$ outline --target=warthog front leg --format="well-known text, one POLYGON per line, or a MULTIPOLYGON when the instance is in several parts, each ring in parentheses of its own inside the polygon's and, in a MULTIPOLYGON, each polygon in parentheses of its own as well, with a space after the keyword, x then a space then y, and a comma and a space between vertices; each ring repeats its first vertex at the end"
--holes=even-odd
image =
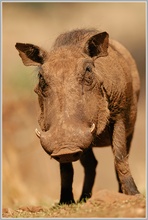
POLYGON ((61 191, 60 200, 60 204, 64 203, 66 204, 70 204, 75 202, 73 196, 72 187, 73 179, 73 175, 74 173, 72 163, 60 163, 60 167, 61 181, 61 191))
POLYGON ((119 184, 119 191, 124 193, 130 195, 138 194, 139 192, 135 183, 132 177, 131 172, 129 167, 128 156, 129 151, 130 147, 131 139, 132 141, 132 136, 130 136, 126 139, 125 127, 124 123, 121 119, 116 122, 115 123, 113 127, 112 140, 112 145, 114 156, 114 158, 116 173, 119 184))
POLYGON ((86 199, 91 197, 92 193, 92 187, 93 187, 96 174, 96 167, 98 162, 97 161, 93 153, 92 148, 90 148, 86 150, 83 154, 80 159, 80 161, 84 168, 84 181, 82 193, 79 201, 86 201, 86 199))

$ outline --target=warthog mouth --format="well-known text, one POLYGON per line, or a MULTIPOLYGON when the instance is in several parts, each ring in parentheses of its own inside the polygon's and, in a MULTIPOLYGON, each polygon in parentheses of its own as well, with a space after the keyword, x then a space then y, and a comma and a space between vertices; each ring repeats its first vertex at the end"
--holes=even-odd
POLYGON ((57 152, 59 153, 53 153, 51 154, 51 158, 53 158, 58 161, 58 162, 63 163, 73 162, 79 160, 81 155, 83 151, 79 148, 76 148, 78 149, 73 151, 71 150, 66 147, 62 148, 57 152))

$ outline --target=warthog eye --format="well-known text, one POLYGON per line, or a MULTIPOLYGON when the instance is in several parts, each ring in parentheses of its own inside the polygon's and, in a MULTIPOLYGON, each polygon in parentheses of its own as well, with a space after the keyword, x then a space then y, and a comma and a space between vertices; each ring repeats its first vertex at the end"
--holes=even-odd
POLYGON ((91 66, 87 66, 86 68, 86 72, 92 72, 92 67, 91 66))
POLYGON ((40 72, 38 73, 39 83, 39 87, 43 93, 44 91, 45 93, 46 87, 47 89, 47 84, 44 78, 40 72))
POLYGON ((92 67, 88 65, 85 70, 84 79, 83 77, 84 83, 85 85, 90 86, 93 82, 93 76, 92 67))

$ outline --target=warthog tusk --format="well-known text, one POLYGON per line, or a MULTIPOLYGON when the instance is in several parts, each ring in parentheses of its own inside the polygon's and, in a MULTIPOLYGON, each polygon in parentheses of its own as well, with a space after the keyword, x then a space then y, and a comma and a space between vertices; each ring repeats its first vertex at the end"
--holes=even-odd
POLYGON ((42 137, 41 136, 40 130, 39 132, 37 128, 36 127, 35 132, 38 138, 42 137))
POLYGON ((93 123, 90 129, 90 132, 93 133, 95 129, 95 124, 93 123))

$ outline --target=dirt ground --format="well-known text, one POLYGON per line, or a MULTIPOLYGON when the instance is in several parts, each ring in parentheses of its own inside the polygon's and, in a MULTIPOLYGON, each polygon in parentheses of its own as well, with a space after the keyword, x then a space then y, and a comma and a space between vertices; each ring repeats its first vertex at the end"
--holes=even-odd
POLYGON ((125 195, 111 191, 107 190, 101 190, 85 203, 81 203, 68 205, 54 205, 53 207, 41 206, 23 206, 16 209, 8 208, 3 208, 3 217, 10 218, 32 218, 36 217, 49 218, 58 218, 56 217, 65 218, 101 218, 137 218, 145 218, 146 216, 146 204, 145 199, 142 195, 130 196, 125 195))
MULTIPOLYGON (((38 4, 34 3, 4 3, 3 8, 3 69, 2 88, 3 92, 2 109, 2 170, 1 174, 2 184, 2 199, 3 217, 15 218, 32 217, 138 217, 144 217, 146 212, 145 200, 146 192, 146 138, 145 79, 145 7, 144 3, 133 3, 129 4, 125 3, 96 3, 82 4, 42 3, 38 4), (130 166, 133 177, 142 195, 130 197, 116 193, 118 188, 114 169, 113 155, 110 147, 106 148, 95 148, 94 153, 99 163, 97 167, 97 174, 95 184, 93 188, 93 197, 87 201, 87 203, 59 206, 54 204, 58 203, 60 192, 60 179, 59 166, 58 162, 51 160, 47 154, 42 149, 34 131, 36 127, 39 128, 38 121, 39 109, 36 95, 33 91, 37 81, 36 68, 26 68, 22 63, 15 48, 15 43, 20 42, 33 43, 46 49, 50 48, 55 38, 61 33, 68 30, 83 27, 94 27, 105 30, 109 33, 111 37, 117 39, 129 49, 135 58, 140 73, 141 83, 141 91, 134 137, 129 159, 130 166)), ((73 164, 75 173, 73 188, 75 199, 77 201, 81 193, 83 181, 83 170, 78 160, 73 164)))

